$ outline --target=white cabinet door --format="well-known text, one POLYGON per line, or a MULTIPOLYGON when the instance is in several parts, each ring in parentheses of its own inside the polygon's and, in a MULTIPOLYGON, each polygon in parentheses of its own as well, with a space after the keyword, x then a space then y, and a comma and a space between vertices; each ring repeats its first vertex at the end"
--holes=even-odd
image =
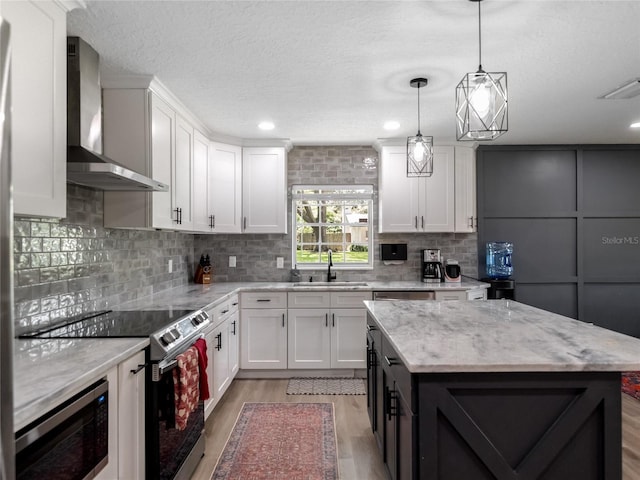
POLYGON ((322 369, 331 367, 330 353, 331 349, 331 331, 329 323, 329 310, 309 308, 311 309, 288 309, 288 369, 322 369))
POLYGON ((193 147, 194 127, 181 117, 177 115, 175 141, 176 148, 175 157, 175 162, 172 167, 172 171, 174 180, 173 189, 173 194, 174 204, 172 207, 176 228, 183 230, 189 230, 193 228, 192 209, 193 155, 193 147))
POLYGON ((171 107, 155 95, 150 93, 151 111, 151 143, 152 175, 154 179, 170 186, 170 192, 152 192, 152 227, 157 228, 175 228, 173 207, 175 186, 172 169, 175 161, 174 141, 176 129, 176 113, 171 107))
POLYGON ((240 331, 239 312, 237 309, 231 312, 229 319, 229 370, 230 382, 235 377, 239 370, 239 357, 240 331))
POLYGON ((389 232, 419 232, 419 182, 417 178, 407 178, 406 153, 406 148, 397 146, 382 147, 379 182, 379 229, 380 233, 389 232))
POLYGON ((454 201, 454 179, 455 171, 453 147, 434 147, 434 174, 430 177, 416 177, 410 178, 406 176, 406 148, 397 146, 387 146, 382 149, 379 183, 379 229, 380 233, 393 232, 453 232, 455 220, 454 201))
POLYGON ((455 147, 455 232, 475 232, 477 228, 476 203, 476 171, 475 152, 472 148, 464 147, 455 147))
POLYGON ((230 382, 229 369, 229 328, 228 319, 214 329, 211 335, 213 343, 209 347, 211 352, 210 359, 213 366, 213 389, 210 393, 214 400, 214 405, 217 404, 228 387, 230 382))
POLYGON ((241 369, 287 369, 287 309, 241 309, 241 369))
POLYGON ((332 309, 330 318, 331 330, 331 368, 366 368, 366 309, 349 308, 344 309, 332 309))
POLYGON ((145 352, 141 351, 119 365, 118 370, 118 409, 119 415, 118 422, 119 426, 118 433, 119 440, 118 455, 118 479, 141 479, 145 477, 145 352))
POLYGON ((243 232, 248 233, 287 233, 287 191, 286 168, 286 156, 284 148, 276 147, 272 148, 243 148, 243 201, 242 205, 243 215, 243 232))
POLYGON ((194 129, 193 147, 193 231, 200 232, 211 232, 211 225, 209 209, 208 184, 209 170, 209 157, 210 141, 200 132, 194 129))
POLYGON ((12 62, 11 70, 12 84, 12 147, 14 211, 15 215, 45 216, 62 218, 66 216, 66 50, 66 13, 60 2, 48 1, 1 1, 0 14, 11 24, 12 62))
POLYGON ((420 221, 421 232, 453 232, 455 227, 455 180, 454 147, 448 147, 434 146, 434 171, 431 177, 420 178, 420 208, 421 212, 420 221))
POLYGON ((209 213, 212 217, 210 221, 213 226, 210 230, 216 233, 241 233, 242 229, 242 147, 212 142, 210 149, 209 173, 208 177, 209 213))

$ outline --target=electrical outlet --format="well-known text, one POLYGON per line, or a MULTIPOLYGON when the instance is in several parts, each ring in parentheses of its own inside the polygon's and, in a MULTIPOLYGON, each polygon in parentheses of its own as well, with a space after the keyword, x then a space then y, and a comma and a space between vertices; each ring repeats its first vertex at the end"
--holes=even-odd
POLYGON ((277 268, 280 269, 284 268, 284 258, 282 257, 277 257, 276 262, 277 268))
POLYGON ((229 267, 231 268, 235 268, 236 266, 236 256, 229 256, 229 267))
POLYGON ((169 259, 168 262, 168 273, 172 273, 173 269, 173 263, 172 259, 169 259))

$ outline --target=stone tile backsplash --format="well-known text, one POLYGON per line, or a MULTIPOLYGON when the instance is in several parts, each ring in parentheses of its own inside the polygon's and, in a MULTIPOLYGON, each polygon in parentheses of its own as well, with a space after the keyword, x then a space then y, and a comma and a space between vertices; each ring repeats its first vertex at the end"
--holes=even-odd
POLYGON ((14 270, 15 324, 16 333, 44 326, 63 318, 91 311, 106 309, 134 298, 188 283, 193 271, 193 236, 171 232, 107 229, 103 228, 103 192, 68 184, 67 219, 45 219, 17 216, 14 223, 14 270), (173 259, 173 273, 168 273, 168 259, 173 259))
MULTIPOLYGON (((103 228, 103 195, 101 191, 67 184, 67 219, 49 219, 18 217, 14 221, 15 317, 16 333, 44 326, 63 318, 91 311, 109 308, 135 298, 189 283, 192 279, 195 265, 201 254, 210 254, 216 281, 288 281, 291 267, 291 209, 289 204, 289 233, 285 235, 195 235, 173 232, 109 229, 103 228), (228 268, 228 258, 231 254, 237 257, 237 268, 228 268), (279 255, 285 259, 285 269, 276 269, 276 259, 279 255), (171 258, 174 272, 168 273, 167 264, 171 258)), ((375 201, 371 234, 374 235, 374 270, 337 271, 338 279, 370 281, 419 280, 420 250, 424 248, 441 248, 444 257, 459 260, 464 275, 477 277, 477 234, 377 234, 377 202, 375 201), (407 243, 409 260, 401 265, 384 265, 378 259, 379 243, 407 243)), ((299 184, 372 184, 377 195, 378 169, 364 169, 363 158, 379 156, 375 150, 366 146, 307 146, 293 148, 288 155, 288 185, 299 184)), ((322 280, 326 269, 314 271, 302 271, 302 279, 322 280)))
MULTIPOLYGON (((374 270, 337 270, 338 279, 347 280, 366 281, 419 280, 420 260, 420 250, 426 248, 440 248, 444 257, 459 260, 463 274, 477 278, 477 234, 432 233, 400 234, 379 234, 377 230, 378 206, 375 200, 371 233, 374 235, 374 270), (401 265, 385 265, 378 259, 379 243, 407 243, 408 261, 401 265)), ((194 252, 197 259, 202 254, 209 254, 212 262, 214 281, 288 281, 290 276, 292 248, 291 217, 291 204, 288 208, 288 235, 252 235, 243 234, 215 235, 195 235, 194 252), (232 255, 237 257, 237 264, 235 268, 228 267, 228 257, 232 255), (284 269, 276 269, 276 260, 279 256, 284 258, 284 269)), ((363 159, 369 157, 378 158, 378 154, 373 148, 366 146, 305 146, 293 148, 288 154, 288 186, 299 184, 373 184, 377 200, 378 170, 364 168, 363 159)), ((326 272, 322 269, 315 271, 302 271, 302 279, 306 281, 311 276, 316 280, 321 280, 326 272)))

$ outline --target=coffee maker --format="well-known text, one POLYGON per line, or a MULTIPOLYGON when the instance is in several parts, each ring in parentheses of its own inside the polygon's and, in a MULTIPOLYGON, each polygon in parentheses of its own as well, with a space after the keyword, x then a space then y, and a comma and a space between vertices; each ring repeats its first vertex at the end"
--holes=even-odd
POLYGON ((440 249, 423 249, 422 251, 421 272, 422 282, 429 283, 439 283, 444 281, 444 272, 441 260, 440 249))

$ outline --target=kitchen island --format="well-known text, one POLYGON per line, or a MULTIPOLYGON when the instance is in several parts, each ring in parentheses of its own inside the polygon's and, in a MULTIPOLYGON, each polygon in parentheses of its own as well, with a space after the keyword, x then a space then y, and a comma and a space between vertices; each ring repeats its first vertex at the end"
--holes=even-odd
POLYGON ((532 479, 565 479, 569 478, 619 480, 621 476, 621 414, 620 371, 640 370, 640 340, 512 301, 499 300, 483 302, 365 302, 368 310, 368 406, 372 427, 392 479, 459 479, 463 478, 532 479))

